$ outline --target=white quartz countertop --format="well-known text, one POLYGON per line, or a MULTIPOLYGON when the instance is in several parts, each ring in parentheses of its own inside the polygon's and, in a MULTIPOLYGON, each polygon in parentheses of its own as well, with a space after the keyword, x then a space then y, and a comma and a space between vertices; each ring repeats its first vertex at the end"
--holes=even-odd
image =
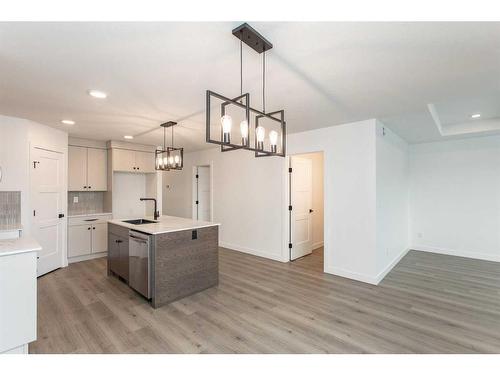
POLYGON ((72 214, 68 215, 68 218, 88 217, 101 216, 105 216, 112 215, 112 213, 110 212, 108 213, 96 213, 78 214, 72 214))
POLYGON ((0 225, 0 232, 8 232, 13 231, 22 230, 22 226, 19 222, 18 224, 4 224, 0 225))
MULTIPOLYGON (((108 220, 108 223, 119 225, 127 228, 154 235, 159 234, 201 228, 214 226, 218 226, 221 224, 219 223, 203 221, 171 216, 161 216, 155 223, 138 225, 126 223, 122 221, 130 219, 120 219, 108 220)), ((153 217, 144 217, 144 219, 153 220, 153 217)), ((130 218, 134 220, 139 218, 130 218)))
POLYGON ((28 237, 23 237, 14 239, 10 239, 0 240, 0 257, 3 256, 11 255, 28 252, 35 251, 39 251, 43 249, 32 237, 26 236, 28 237))

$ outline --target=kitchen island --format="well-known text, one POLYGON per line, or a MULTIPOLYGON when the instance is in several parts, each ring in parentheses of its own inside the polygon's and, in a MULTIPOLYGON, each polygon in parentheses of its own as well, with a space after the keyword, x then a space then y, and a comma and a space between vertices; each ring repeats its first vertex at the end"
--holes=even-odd
POLYGON ((151 218, 127 220, 114 219, 108 221, 108 275, 117 277, 151 301, 151 305, 156 308, 211 287, 218 285, 218 223, 208 222, 170 216, 162 216, 155 221, 151 218))

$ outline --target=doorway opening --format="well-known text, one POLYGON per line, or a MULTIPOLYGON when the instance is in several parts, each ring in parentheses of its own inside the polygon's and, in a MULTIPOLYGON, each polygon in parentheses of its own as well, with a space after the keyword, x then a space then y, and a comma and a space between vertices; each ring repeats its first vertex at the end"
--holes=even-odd
POLYGON ((311 267, 316 267, 323 272, 324 258, 323 252, 324 238, 324 160, 323 151, 289 156, 289 190, 288 194, 289 200, 289 261, 295 261, 300 259, 299 263, 311 263, 311 267))
POLYGON ((212 221, 211 195, 211 166, 208 165, 193 166, 193 211, 192 215, 193 219, 204 221, 212 221))

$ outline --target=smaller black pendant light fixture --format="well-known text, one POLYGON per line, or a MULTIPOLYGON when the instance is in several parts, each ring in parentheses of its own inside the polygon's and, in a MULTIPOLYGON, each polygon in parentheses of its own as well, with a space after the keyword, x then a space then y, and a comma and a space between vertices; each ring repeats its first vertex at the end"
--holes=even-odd
POLYGON ((155 151, 155 169, 163 171, 176 170, 182 170, 183 166, 183 148, 178 148, 174 147, 174 132, 173 128, 178 122, 169 121, 160 125, 162 128, 163 126, 164 136, 163 149, 155 151), (166 146, 166 128, 171 127, 171 146, 166 146))

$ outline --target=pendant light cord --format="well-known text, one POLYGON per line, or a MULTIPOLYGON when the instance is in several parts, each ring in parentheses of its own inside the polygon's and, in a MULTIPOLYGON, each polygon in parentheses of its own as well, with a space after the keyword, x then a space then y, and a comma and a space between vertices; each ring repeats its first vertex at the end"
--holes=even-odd
POLYGON ((265 63, 266 61, 265 56, 266 52, 264 49, 263 56, 263 113, 266 113, 265 106, 265 63))
POLYGON ((240 34, 240 95, 244 94, 243 93, 242 86, 243 86, 243 82, 242 65, 242 45, 241 32, 240 34))
POLYGON ((163 127, 164 131, 164 138, 163 147, 163 151, 167 150, 166 149, 166 129, 167 128, 163 127))

